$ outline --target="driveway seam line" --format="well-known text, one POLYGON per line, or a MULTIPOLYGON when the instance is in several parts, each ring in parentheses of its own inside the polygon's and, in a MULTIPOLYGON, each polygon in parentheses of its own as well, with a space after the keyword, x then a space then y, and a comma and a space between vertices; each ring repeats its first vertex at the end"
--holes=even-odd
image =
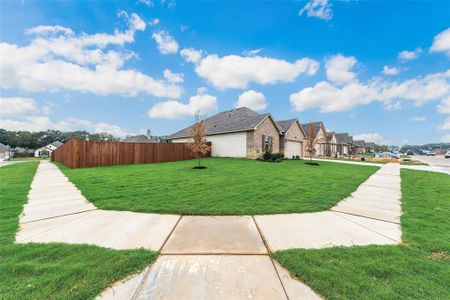
POLYGON ((19 223, 19 225, 26 224, 28 224, 41 221, 63 217, 80 214, 87 212, 93 211, 95 210, 99 210, 97 207, 96 208, 82 211, 71 213, 55 216, 44 218, 37 220, 28 221, 19 223))
POLYGON ((174 226, 171 230, 168 235, 165 239, 162 245, 158 251, 161 255, 162 250, 165 246, 171 236, 175 230, 179 223, 183 217, 183 215, 180 215, 177 221, 174 226))
MULTIPOLYGON (((336 211, 332 211, 333 213, 339 217, 343 218, 352 223, 356 225, 358 225, 366 229, 375 233, 391 240, 395 242, 399 243, 400 241, 394 239, 388 236, 378 232, 372 229, 371 228, 356 222, 349 219, 344 216, 341 216, 336 213, 336 211)), ((363 218, 370 219, 370 218, 363 217, 363 218)), ((382 220, 377 220, 380 221, 382 220)))
POLYGON ((329 210, 333 212, 337 212, 339 213, 351 215, 368 219, 370 219, 385 222, 398 225, 402 225, 401 224, 400 222, 396 222, 390 221, 385 220, 367 216, 354 213, 345 212, 338 210, 332 208, 332 209, 329 210))
POLYGON ((269 247, 258 225, 254 216, 252 214, 252 219, 260 236, 267 251, 268 255, 273 267, 281 286, 284 292, 286 299, 288 300, 290 299, 287 292, 285 287, 281 279, 281 277, 278 271, 271 255, 271 252, 269 247))

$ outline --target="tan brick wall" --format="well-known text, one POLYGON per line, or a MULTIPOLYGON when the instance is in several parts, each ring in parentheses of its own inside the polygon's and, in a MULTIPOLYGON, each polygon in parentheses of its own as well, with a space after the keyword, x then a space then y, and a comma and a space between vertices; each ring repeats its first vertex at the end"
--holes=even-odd
POLYGON ((284 134, 280 140, 280 151, 284 152, 285 148, 284 149, 285 140, 302 141, 306 138, 305 137, 301 129, 299 124, 296 121, 291 128, 290 128, 286 134, 284 134))
POLYGON ((279 132, 277 128, 269 116, 261 123, 253 133, 253 138, 249 138, 250 134, 247 134, 247 158, 255 158, 259 157, 263 154, 262 149, 262 135, 271 136, 273 140, 273 153, 278 153, 280 148, 280 136, 279 132))
MULTIPOLYGON (((325 150, 327 142, 326 136, 324 134, 322 128, 318 133, 315 140, 314 145, 315 143, 316 152, 314 156, 321 156, 319 152, 318 154, 319 149, 323 151, 325 154, 325 150)), ((308 156, 309 155, 307 151, 307 145, 306 140, 303 144, 304 147, 303 152, 305 156, 308 156)))

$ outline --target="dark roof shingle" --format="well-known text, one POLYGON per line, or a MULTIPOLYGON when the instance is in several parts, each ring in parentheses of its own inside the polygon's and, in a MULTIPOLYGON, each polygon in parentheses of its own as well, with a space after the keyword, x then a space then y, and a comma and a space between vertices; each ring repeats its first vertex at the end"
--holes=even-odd
MULTIPOLYGON (((209 135, 224 133, 229 132, 235 132, 252 130, 265 118, 271 114, 260 114, 246 107, 242 107, 240 108, 234 109, 223 112, 218 113, 204 120, 204 125, 206 130, 206 134, 209 135)), ((182 138, 190 136, 189 132, 192 126, 192 125, 168 136, 168 138, 182 138)))
POLYGON ((337 142, 342 144, 343 143, 349 144, 353 142, 352 137, 347 134, 349 133, 338 133, 336 134, 337 142))
POLYGON ((317 135, 320 130, 320 129, 324 127, 323 122, 319 121, 320 122, 312 122, 301 124, 305 133, 307 137, 310 136, 310 130, 314 127, 315 130, 314 135, 317 135))
POLYGON ((282 132, 286 132, 297 120, 298 119, 292 119, 288 120, 276 121, 277 126, 279 127, 282 132))

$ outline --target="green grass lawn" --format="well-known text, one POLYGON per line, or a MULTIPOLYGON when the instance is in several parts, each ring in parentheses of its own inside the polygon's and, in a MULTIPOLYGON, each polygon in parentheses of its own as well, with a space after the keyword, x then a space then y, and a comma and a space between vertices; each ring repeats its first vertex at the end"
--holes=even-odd
POLYGON ((210 215, 261 214, 275 213, 308 212, 326 210, 350 194, 378 168, 374 167, 349 165, 321 162, 319 166, 306 165, 304 161, 287 160, 280 163, 270 163, 253 160, 217 158, 209 158, 202 161, 209 168, 202 170, 192 170, 197 162, 192 160, 166 163, 131 165, 77 169, 70 169, 59 164, 60 168, 75 185, 81 190, 84 195, 98 207, 103 209, 166 213, 210 215))
POLYGON ((423 162, 417 161, 405 161, 400 163, 402 164, 400 165, 417 165, 428 166, 429 164, 423 162))
POLYGON ((34 157, 13 157, 15 158, 10 158, 9 161, 33 161, 48 160, 48 158, 34 157))
POLYGON ((326 298, 331 299, 450 299, 450 175, 409 170, 402 170, 402 205, 403 215, 401 219, 403 244, 396 246, 371 246, 346 248, 342 247, 316 250, 304 250, 298 249, 277 252, 273 256, 291 271, 296 276, 326 298))
POLYGON ((141 270, 156 259, 157 253, 141 249, 126 251, 120 251, 85 245, 70 245, 57 243, 47 244, 14 244, 15 234, 18 227, 18 217, 26 200, 32 179, 38 164, 34 162, 10 165, 0 168, 0 266, 0 299, 92 299, 111 283, 141 270))

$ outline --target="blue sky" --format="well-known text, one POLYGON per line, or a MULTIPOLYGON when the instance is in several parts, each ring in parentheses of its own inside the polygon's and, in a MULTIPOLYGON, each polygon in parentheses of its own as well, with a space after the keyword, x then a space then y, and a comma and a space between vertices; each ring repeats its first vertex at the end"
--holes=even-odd
POLYGON ((195 111, 205 116, 244 104, 261 112, 271 112, 276 119, 299 118, 301 122, 322 120, 328 130, 347 132, 374 142, 394 144, 450 141, 450 3, 445 1, 330 1, 325 0, 268 2, 249 1, 243 2, 169 1, 19 1, 1 2, 0 20, 1 40, 1 115, 0 127, 12 130, 41 130, 49 128, 64 130, 85 129, 94 132, 105 131, 122 136, 151 130, 153 134, 169 134, 192 123, 195 111))

